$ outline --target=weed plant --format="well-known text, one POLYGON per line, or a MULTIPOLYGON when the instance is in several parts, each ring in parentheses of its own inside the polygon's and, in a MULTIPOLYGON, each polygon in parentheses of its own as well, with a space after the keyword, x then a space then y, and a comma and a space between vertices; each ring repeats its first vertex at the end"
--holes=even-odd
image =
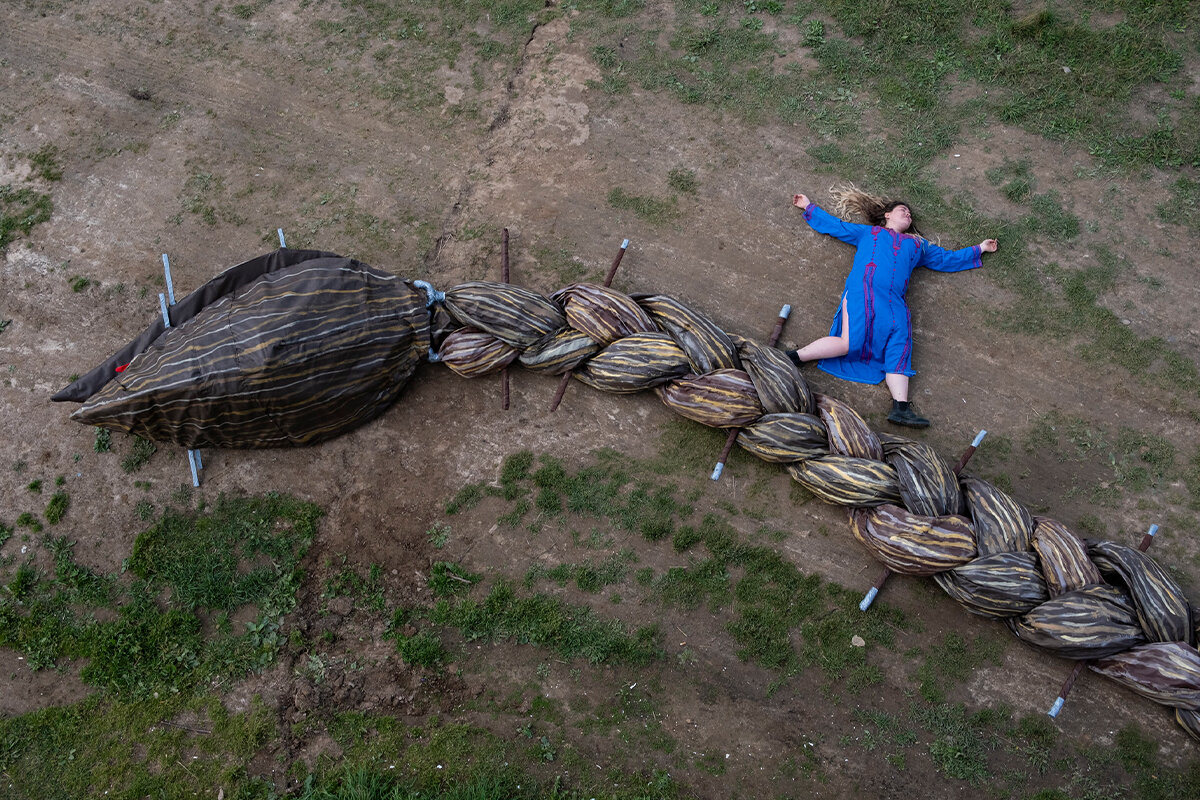
POLYGON ((136 472, 148 463, 157 450, 157 445, 152 441, 135 435, 133 444, 129 453, 121 460, 121 467, 124 472, 129 473, 136 472))

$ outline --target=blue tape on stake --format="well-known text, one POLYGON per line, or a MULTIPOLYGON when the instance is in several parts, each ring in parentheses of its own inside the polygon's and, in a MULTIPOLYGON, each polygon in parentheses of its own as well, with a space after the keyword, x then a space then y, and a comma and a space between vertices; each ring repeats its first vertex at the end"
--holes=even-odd
POLYGON ((282 228, 278 228, 277 232, 280 245, 280 248, 286 248, 284 233, 282 228))
POLYGON ((972 443, 972 447, 978 447, 983 440, 987 434, 987 430, 981 430, 972 443))
POLYGON ((863 602, 858 603, 858 610, 862 612, 871 607, 871 603, 873 603, 880 592, 881 591, 872 586, 871 589, 863 598, 863 602))
POLYGON ((717 463, 710 477, 714 481, 718 481, 723 473, 725 464, 721 463, 717 463))
POLYGON ((165 327, 170 328, 171 326, 167 303, 165 295, 159 292, 160 308, 165 327))
POLYGON ((427 353, 427 359, 432 363, 436 363, 442 361, 437 351, 430 347, 427 353))
POLYGON ((627 249, 630 243, 630 239, 625 238, 622 243, 621 248, 623 250, 627 249))
POLYGON ((789 318, 793 307, 789 304, 785 304, 781 309, 779 316, 784 319, 789 318))
POLYGON ((867 593, 859 605, 860 611, 867 611, 878 594, 878 588, 872 587, 867 593))
POLYGON ((1054 703, 1048 712, 1048 716, 1053 718, 1056 717, 1063 707, 1065 703, 1065 698, 1059 696, 1054 703))
POLYGON ((196 449, 191 451, 194 455, 196 465, 198 469, 203 470, 203 465, 201 457, 201 451, 198 449, 196 449))
POLYGON ((435 290, 432 285, 425 281, 419 280, 413 282, 413 286, 422 290, 426 295, 426 307, 428 308, 437 303, 444 301, 446 293, 435 290))
POLYGON ((188 459, 191 471, 193 486, 196 487, 200 487, 199 479, 194 451, 188 449, 188 459))
POLYGON ((1157 524, 1152 524, 1149 529, 1147 533, 1148 536, 1153 537, 1155 536, 1159 527, 1157 524))
POLYGON ((173 285, 168 256, 165 252, 162 257, 165 278, 167 290, 167 296, 170 305, 174 305, 176 301, 173 289, 173 285))

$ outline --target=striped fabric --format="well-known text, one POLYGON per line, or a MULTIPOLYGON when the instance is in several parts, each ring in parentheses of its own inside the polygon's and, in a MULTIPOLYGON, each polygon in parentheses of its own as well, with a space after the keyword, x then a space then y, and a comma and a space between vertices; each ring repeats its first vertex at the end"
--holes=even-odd
POLYGON ((443 306, 449 314, 462 325, 474 327, 489 333, 518 349, 525 349, 544 337, 561 329, 566 323, 566 318, 559 306, 539 294, 511 284, 479 281, 462 284, 446 291, 443 306))
POLYGON ((574 373, 579 380, 594 388, 613 393, 631 393, 654 387, 689 374, 690 366, 686 356, 669 335, 661 333, 631 335, 619 340, 605 348, 574 373))
POLYGON ((817 413, 826 428, 830 453, 883 462, 883 450, 879 439, 862 418, 847 404, 830 396, 817 393, 815 397, 817 413))
POLYGON ((422 295, 398 278, 350 259, 317 258, 261 277, 256 283, 212 302, 182 326, 169 328, 133 360, 126 369, 91 397, 72 417, 78 421, 189 447, 257 448, 311 444, 340 435, 377 416, 393 402, 428 348, 428 316, 422 295))
POLYGON ((790 413, 797 412, 812 414, 815 410, 815 401, 807 383, 784 353, 776 348, 763 346, 742 338, 738 343, 738 355, 743 367, 750 377, 758 394, 765 413, 790 413))
POLYGON ((1050 598, 1035 554, 1031 552, 1004 552, 980 556, 962 565, 933 576, 936 583, 970 613, 988 617, 1003 618, 1025 614, 1050 598))
POLYGON ((966 506, 974 524, 980 555, 997 553, 1030 551, 1034 524, 1033 517, 1022 505, 986 481, 973 477, 963 477, 960 481, 966 506))
POLYGON ((740 427, 753 421, 763 414, 752 382, 743 370, 723 369, 698 376, 690 376, 669 382, 656 390, 661 400, 670 408, 682 416, 710 427, 729 428, 740 427))
POLYGON ((1088 557, 1086 547, 1083 542, 1059 522, 1045 517, 1034 517, 1034 527, 1032 546, 1039 556, 1049 592, 1052 597, 1090 585, 1104 582, 1098 569, 1088 557))
POLYGON ((765 415, 742 428, 738 435, 737 442, 740 446, 760 458, 769 462, 784 463, 822 456, 828 453, 828 441, 825 427, 818 417, 810 414, 796 413, 790 414, 779 413, 765 415))
POLYGON ((490 334, 471 327, 463 327, 449 334, 444 340, 438 351, 439 360, 457 374, 466 378, 478 377, 496 372, 504 368, 516 358, 519 351, 490 334))
POLYGON ((851 529, 855 536, 872 554, 875 558, 895 572, 912 575, 932 575, 964 564, 974 558, 976 550, 969 520, 960 516, 929 517, 913 514, 898 505, 883 504, 873 508, 856 510, 851 515, 851 529))
POLYGON ((1183 642, 1195 645, 1195 622, 1192 608, 1176 581, 1150 557, 1134 548, 1111 542, 1088 543, 1088 554, 1104 576, 1116 578, 1127 587, 1134 601, 1139 621, 1149 640, 1153 642, 1183 642))
POLYGON ((668 333, 687 355, 693 372, 697 374, 703 374, 721 369, 741 369, 736 348, 731 337, 706 317, 694 311, 673 298, 662 295, 633 295, 635 299, 659 328, 668 333))
POLYGON ((564 328, 543 338, 522 352, 519 357, 521 365, 533 371, 559 375, 575 369, 602 349, 600 345, 583 333, 568 328, 564 328))
POLYGON ((1195 647, 1183 642, 1152 642, 1098 660, 1089 665, 1091 669, 1150 699, 1162 704, 1194 712, 1200 711, 1200 655, 1195 647))
POLYGON ((1007 622, 1019 639, 1064 658, 1075 659, 1090 659, 1113 655, 1146 642, 1137 620, 1129 597, 1114 587, 1100 584, 1092 584, 1051 598, 1022 616, 1009 618, 1007 622))
POLYGON ((878 434, 884 453, 884 460, 897 470, 901 495, 905 507, 914 513, 926 516, 940 516, 962 513, 961 489, 954 471, 930 446, 901 437, 887 434, 878 434))
POLYGON ((794 479, 819 498, 834 504, 855 507, 862 507, 899 502, 900 498, 896 472, 893 468, 881 462, 834 454, 830 454, 797 463, 788 464, 786 468, 794 479))
POLYGON ((589 284, 573 284, 553 294, 551 299, 562 306, 570 327, 581 332, 602 345, 608 345, 624 337, 637 333, 657 333, 658 329, 638 304, 627 296, 601 285, 589 284))

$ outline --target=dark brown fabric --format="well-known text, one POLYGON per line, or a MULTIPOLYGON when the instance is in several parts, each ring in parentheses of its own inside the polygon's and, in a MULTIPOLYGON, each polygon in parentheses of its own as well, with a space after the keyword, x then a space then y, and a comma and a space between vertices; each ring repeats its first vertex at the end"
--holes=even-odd
POLYGON ((191 448, 207 446, 253 448, 310 444, 340 435, 375 417, 392 403, 427 350, 429 317, 423 295, 396 277, 347 258, 322 256, 262 275, 246 287, 220 297, 181 325, 166 330, 131 362, 129 368, 101 388, 72 417, 77 420, 191 448))
MULTIPOLYGON (((168 312, 173 326, 180 326, 218 299, 237 291, 266 274, 286 268, 298 263, 315 259, 341 257, 322 251, 280 249, 229 268, 171 307, 168 312)), ((138 337, 100 364, 51 397, 52 401, 83 402, 98 391, 118 374, 116 368, 128 364, 161 335, 166 328, 160 314, 155 321, 138 337)))

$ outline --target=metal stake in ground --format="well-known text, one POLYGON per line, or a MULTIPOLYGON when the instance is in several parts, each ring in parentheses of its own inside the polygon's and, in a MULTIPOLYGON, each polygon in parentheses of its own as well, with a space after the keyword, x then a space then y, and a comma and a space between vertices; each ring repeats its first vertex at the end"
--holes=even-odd
MULTIPOLYGON (((505 227, 502 232, 502 245, 501 260, 502 282, 506 284, 510 282, 509 271, 509 231, 505 227)), ((501 371, 502 393, 502 409, 508 411, 510 404, 510 389, 508 368, 506 365, 501 371)))
MULTIPOLYGON (((1060 690, 1059 694, 1048 712, 1048 716, 1053 718, 1057 716, 1063 707, 1074 684, 1085 666, 1091 662, 1090 661, 1077 661, 1075 666, 1060 690)), ((1152 524, 1139 545, 1138 550, 1145 553, 1153 541, 1158 529, 1158 524, 1152 524)))
MULTIPOLYGON (((731 428, 726 441, 710 478, 714 481, 719 480, 724 470, 725 466, 741 428, 731 428)), ((767 342, 767 347, 774 347, 781 335, 784 326, 790 314, 791 308, 790 304, 785 304, 781 309, 777 318, 775 326, 767 342)))
MULTIPOLYGON (((893 573, 889 568, 885 567, 859 604, 860 611, 866 611, 870 606, 888 579, 893 573)), ((972 442, 970 446, 966 449, 953 469, 954 474, 958 476, 965 467, 986 435, 987 430, 981 430, 972 442)))
MULTIPOLYGON (((620 248, 604 280, 603 285, 606 288, 610 286, 620 265, 622 259, 630 243, 630 239, 624 239, 620 248)), ((550 408, 550 412, 556 411, 564 396, 571 377, 571 371, 563 374, 561 381, 554 397, 550 408)))
MULTIPOLYGON (((165 329, 171 327, 169 308, 175 304, 175 299, 168 255, 164 252, 162 259, 165 281, 167 290, 166 295, 159 293, 160 308, 165 329)), ((200 483, 199 474, 203 467, 199 449, 187 449, 187 455, 192 478, 193 487, 199 487, 200 483)))

